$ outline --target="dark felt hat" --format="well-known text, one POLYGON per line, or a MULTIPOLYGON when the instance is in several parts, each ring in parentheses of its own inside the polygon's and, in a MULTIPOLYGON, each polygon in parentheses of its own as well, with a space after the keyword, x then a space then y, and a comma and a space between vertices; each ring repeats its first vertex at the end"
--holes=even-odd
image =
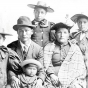
POLYGON ((64 23, 60 22, 61 23, 56 23, 51 29, 51 30, 55 30, 56 31, 61 28, 67 28, 65 29, 69 30, 73 27, 71 26, 70 26, 64 23))
POLYGON ((71 17, 71 20, 75 23, 79 20, 77 19, 84 18, 88 19, 88 16, 87 16, 83 14, 75 14, 75 15, 71 17))
POLYGON ((47 6, 45 2, 39 1, 38 1, 36 5, 30 4, 28 4, 29 7, 34 9, 37 8, 42 8, 46 10, 48 12, 54 12, 54 10, 48 6, 47 6))
POLYGON ((17 31, 19 27, 23 27, 21 26, 32 28, 32 29, 36 27, 33 25, 32 24, 31 20, 29 20, 31 19, 25 16, 20 16, 22 17, 19 17, 18 21, 17 19, 17 24, 13 26, 13 29, 17 31))

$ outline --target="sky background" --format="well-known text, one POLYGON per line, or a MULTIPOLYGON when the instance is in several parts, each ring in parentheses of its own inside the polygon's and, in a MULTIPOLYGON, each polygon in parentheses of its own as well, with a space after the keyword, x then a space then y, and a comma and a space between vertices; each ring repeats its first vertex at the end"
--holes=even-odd
POLYGON ((88 0, 0 0, 0 29, 3 28, 5 29, 5 32, 7 32, 13 35, 14 36, 8 37, 6 38, 5 45, 6 45, 11 42, 17 39, 17 35, 16 31, 13 30, 13 24, 14 26, 17 22, 17 19, 21 16, 28 16, 32 21, 34 18, 33 9, 28 7, 27 5, 30 4, 37 4, 38 1, 42 1, 47 3, 47 5, 54 9, 54 13, 47 13, 46 18, 47 19, 52 22, 58 23, 59 22, 66 22, 66 15, 68 15, 68 18, 67 23, 71 25, 74 25, 73 29, 70 31, 75 31, 76 28, 77 30, 77 25, 74 24, 70 19, 70 17, 74 15, 74 14, 83 13, 86 15, 88 15, 88 0))

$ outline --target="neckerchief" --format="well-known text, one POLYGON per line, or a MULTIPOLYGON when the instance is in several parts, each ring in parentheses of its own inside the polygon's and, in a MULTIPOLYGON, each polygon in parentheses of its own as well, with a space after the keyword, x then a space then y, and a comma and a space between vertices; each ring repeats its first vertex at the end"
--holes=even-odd
POLYGON ((32 23, 37 26, 39 25, 41 28, 45 28, 48 27, 49 23, 46 19, 44 19, 40 21, 38 21, 34 19, 32 23))

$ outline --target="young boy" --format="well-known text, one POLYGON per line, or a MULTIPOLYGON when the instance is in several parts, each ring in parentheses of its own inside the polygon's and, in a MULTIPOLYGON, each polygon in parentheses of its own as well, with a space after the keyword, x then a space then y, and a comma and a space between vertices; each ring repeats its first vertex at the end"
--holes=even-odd
POLYGON ((33 21, 32 20, 33 25, 36 25, 36 29, 35 27, 34 32, 32 36, 32 40, 38 44, 43 47, 45 47, 45 44, 46 46, 49 42, 54 40, 55 36, 54 35, 54 31, 51 31, 50 28, 55 24, 53 22, 49 22, 45 17, 47 14, 47 12, 51 13, 55 11, 54 10, 48 6, 47 6, 45 2, 39 1, 38 0, 37 5, 29 4, 28 5, 29 7, 34 9, 34 15, 35 17, 33 21))
POLYGON ((34 59, 26 59, 28 60, 24 60, 21 64, 22 70, 23 68, 23 73, 19 75, 18 76, 18 77, 20 81, 19 88, 45 88, 41 85, 42 86, 38 85, 37 86, 37 81, 38 77, 37 76, 38 72, 42 67, 41 63, 38 61, 34 59))

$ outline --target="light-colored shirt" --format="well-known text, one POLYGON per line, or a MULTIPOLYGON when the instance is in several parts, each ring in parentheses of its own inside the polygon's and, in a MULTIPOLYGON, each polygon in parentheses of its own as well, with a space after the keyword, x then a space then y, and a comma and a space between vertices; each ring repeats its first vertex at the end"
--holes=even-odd
POLYGON ((21 46, 23 51, 26 49, 27 52, 29 47, 30 47, 31 41, 30 39, 29 43, 25 44, 20 41, 21 46))

